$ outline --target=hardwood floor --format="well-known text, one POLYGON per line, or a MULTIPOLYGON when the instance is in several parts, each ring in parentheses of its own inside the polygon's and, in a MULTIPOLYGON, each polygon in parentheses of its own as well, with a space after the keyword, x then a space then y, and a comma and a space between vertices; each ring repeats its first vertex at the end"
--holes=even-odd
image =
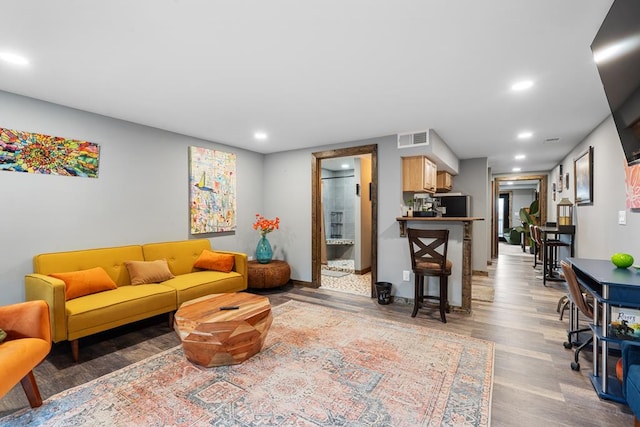
MULTIPOLYGON (((524 254, 516 247, 501 246, 501 255, 489 269, 489 277, 474 276, 474 283, 495 287, 495 298, 493 303, 473 301, 471 315, 453 311, 447 315, 448 324, 441 324, 437 310, 422 310, 415 319, 410 317, 411 306, 400 302, 380 306, 375 299, 328 290, 288 286, 283 289, 264 291, 274 306, 292 299, 409 323, 414 323, 496 342, 492 409, 492 426, 633 426, 633 417, 626 406, 599 399, 591 386, 588 376, 592 368, 590 351, 581 356, 582 371, 576 373, 569 368, 574 353, 561 345, 566 339, 567 317, 561 322, 556 311, 557 301, 565 292, 563 283, 552 283, 543 288, 539 270, 534 270, 531 255, 524 254)), ((84 339, 80 343, 80 363, 73 364, 68 343, 56 344, 49 356, 36 370, 35 374, 43 399, 179 344, 179 340, 167 323, 167 316, 161 316, 84 339)), ((0 400, 0 417, 29 405, 20 385, 0 400)))

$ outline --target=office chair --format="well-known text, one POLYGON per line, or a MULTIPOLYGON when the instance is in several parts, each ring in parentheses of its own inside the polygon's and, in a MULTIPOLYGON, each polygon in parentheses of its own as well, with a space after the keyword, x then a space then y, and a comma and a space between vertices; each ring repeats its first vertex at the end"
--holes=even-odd
MULTIPOLYGON (((590 319, 593 319, 594 302, 590 302, 586 293, 582 291, 574 271, 570 264, 563 260, 561 265, 569 291, 569 296, 571 300, 572 306, 571 310, 574 310, 574 305, 582 314, 590 319)), ((571 369, 576 371, 580 370, 579 353, 594 340, 592 335, 587 340, 578 346, 574 352, 574 360, 571 364, 571 369)), ((571 340, 573 335, 577 337, 579 333, 590 331, 590 328, 586 328, 576 329, 567 331, 568 341, 563 344, 565 348, 569 349, 573 347, 575 343, 571 340)))
POLYGON ((415 317, 422 305, 425 299, 430 299, 437 300, 440 312, 441 321, 446 324, 446 316, 445 312, 449 310, 448 303, 448 278, 451 274, 452 264, 447 258, 448 240, 449 230, 433 230, 415 229, 409 228, 407 230, 411 256, 412 269, 415 276, 415 290, 414 307, 411 317, 415 317), (439 277, 439 296, 424 295, 424 276, 439 277))
POLYGON ((627 404, 634 415, 634 427, 640 426, 640 421, 637 416, 640 416, 640 347, 637 342, 627 341, 621 341, 622 358, 618 362, 616 369, 617 374, 622 386, 622 392, 627 404))

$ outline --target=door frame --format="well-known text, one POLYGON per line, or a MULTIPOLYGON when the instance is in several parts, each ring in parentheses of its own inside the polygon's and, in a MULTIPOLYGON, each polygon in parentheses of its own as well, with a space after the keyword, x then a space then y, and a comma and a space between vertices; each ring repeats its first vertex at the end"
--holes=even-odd
POLYGON ((321 163, 323 159, 364 155, 371 155, 371 237, 371 283, 370 287, 371 297, 375 298, 375 284, 377 280, 377 247, 378 241, 377 237, 378 193, 378 187, 377 144, 356 147, 344 148, 312 153, 312 259, 312 287, 318 288, 321 284, 321 220, 322 216, 321 207, 321 163))
POLYGON ((500 192, 500 182, 514 181, 537 180, 540 186, 539 195, 538 195, 540 215, 540 223, 545 225, 547 217, 547 175, 523 175, 501 176, 497 176, 493 178, 494 185, 492 185, 492 201, 493 205, 492 214, 492 239, 491 254, 492 258, 497 258, 498 254, 498 232, 497 228, 498 210, 498 200, 500 192))

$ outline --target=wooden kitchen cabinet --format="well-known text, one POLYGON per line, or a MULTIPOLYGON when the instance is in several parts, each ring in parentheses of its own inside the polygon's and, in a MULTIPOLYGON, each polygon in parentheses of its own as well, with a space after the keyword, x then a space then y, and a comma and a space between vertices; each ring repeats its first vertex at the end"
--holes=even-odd
POLYGON ((403 157, 402 160, 403 187, 403 191, 410 192, 421 192, 436 193, 437 168, 435 163, 425 156, 413 156, 411 157, 403 157))
POLYGON ((446 192, 451 191, 453 184, 453 176, 449 173, 445 171, 437 172, 437 182, 436 186, 437 188, 437 192, 446 192))

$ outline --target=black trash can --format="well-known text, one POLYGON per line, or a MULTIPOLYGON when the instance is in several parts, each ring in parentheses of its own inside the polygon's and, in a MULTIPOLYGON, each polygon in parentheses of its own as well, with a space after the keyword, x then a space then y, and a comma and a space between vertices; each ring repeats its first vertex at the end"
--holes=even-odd
POLYGON ((379 304, 384 305, 390 304, 391 300, 391 292, 392 284, 388 282, 376 282, 375 284, 377 296, 377 300, 379 304))

